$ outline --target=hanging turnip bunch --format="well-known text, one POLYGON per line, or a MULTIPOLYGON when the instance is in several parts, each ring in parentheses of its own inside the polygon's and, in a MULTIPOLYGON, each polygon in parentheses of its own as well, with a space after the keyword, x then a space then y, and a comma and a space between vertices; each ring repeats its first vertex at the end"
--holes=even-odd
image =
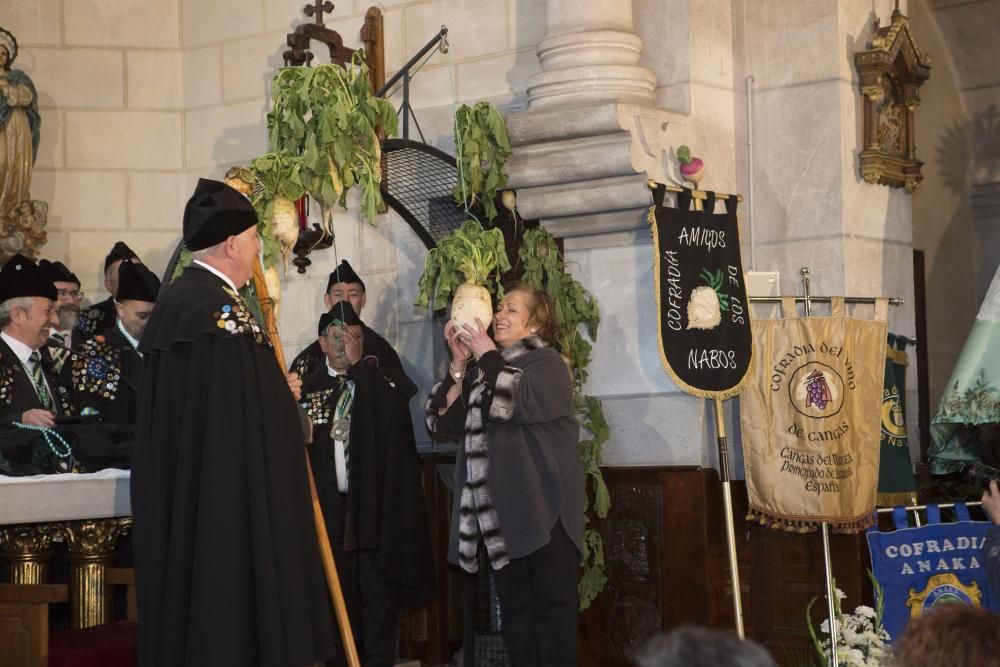
POLYGON ((423 273, 420 279, 416 305, 421 307, 440 306, 453 296, 450 319, 460 329, 464 323, 475 328, 477 316, 487 328, 492 320, 493 310, 491 296, 487 286, 492 284, 499 298, 503 295, 498 276, 510 269, 502 233, 497 227, 486 231, 477 221, 468 220, 458 229, 440 241, 437 246, 428 252, 423 273))
POLYGON ((272 84, 273 107, 267 118, 270 146, 272 152, 295 158, 297 165, 296 177, 300 185, 320 204, 324 231, 332 235, 332 207, 336 204, 346 208, 347 193, 356 185, 361 188, 361 210, 363 218, 374 225, 376 213, 386 208, 380 191, 381 171, 380 134, 391 135, 397 130, 397 116, 390 102, 372 94, 367 69, 362 53, 358 50, 349 66, 323 64, 312 67, 285 67, 280 70, 272 84))
POLYGON ((275 153, 268 153, 254 159, 250 164, 249 170, 253 175, 255 187, 250 198, 267 229, 280 246, 280 255, 287 273, 288 259, 298 238, 299 230, 299 222, 295 202, 306 192, 299 176, 299 163, 294 157, 275 153))

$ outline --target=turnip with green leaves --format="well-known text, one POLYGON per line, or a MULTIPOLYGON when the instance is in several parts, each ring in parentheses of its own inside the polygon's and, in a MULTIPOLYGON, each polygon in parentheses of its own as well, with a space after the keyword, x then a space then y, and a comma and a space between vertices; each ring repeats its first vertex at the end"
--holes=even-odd
POLYGON ((680 172, 684 180, 697 184, 704 178, 704 163, 700 158, 693 156, 690 147, 683 145, 677 149, 677 157, 680 164, 680 172))
POLYGON ((493 310, 490 292, 485 286, 492 285, 496 290, 498 298, 502 295, 502 288, 499 282, 499 275, 510 269, 502 233, 497 227, 486 231, 476 220, 467 220, 461 227, 444 238, 427 255, 416 302, 416 306, 429 307, 432 303, 438 308, 452 296, 451 320, 460 330, 465 323, 475 328, 477 317, 488 327, 492 320, 493 310))

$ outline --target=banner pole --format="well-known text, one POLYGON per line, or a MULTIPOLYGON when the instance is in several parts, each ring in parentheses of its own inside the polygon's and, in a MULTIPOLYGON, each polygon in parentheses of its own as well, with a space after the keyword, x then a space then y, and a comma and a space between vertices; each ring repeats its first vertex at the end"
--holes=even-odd
POLYGON ((714 398, 720 475, 722 484, 727 544, 731 583, 733 594, 733 606, 736 631, 739 638, 744 640, 744 629, 738 561, 736 546, 732 496, 730 478, 728 445, 725 430, 724 416, 722 411, 723 401, 719 398, 714 398))
POLYGON ((830 546, 829 524, 825 520, 822 524, 822 532, 823 548, 828 608, 828 614, 831 642, 831 667, 839 667, 839 662, 837 654, 837 642, 838 630, 835 609, 835 598, 836 592, 833 579, 830 546))

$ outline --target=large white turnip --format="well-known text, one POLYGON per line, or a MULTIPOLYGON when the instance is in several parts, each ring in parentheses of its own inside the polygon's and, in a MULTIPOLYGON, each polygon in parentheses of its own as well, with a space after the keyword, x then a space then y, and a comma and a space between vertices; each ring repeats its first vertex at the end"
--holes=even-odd
POLYGON ((297 210, 293 201, 279 194, 273 200, 272 231, 281 248, 281 254, 286 272, 290 254, 298 239, 299 231, 299 224, 297 210))
POLYGON ((475 330, 477 317, 482 321, 484 326, 488 328, 492 321, 493 311, 490 293, 485 287, 467 282, 458 286, 455 292, 451 308, 451 322, 460 329, 466 323, 475 330))

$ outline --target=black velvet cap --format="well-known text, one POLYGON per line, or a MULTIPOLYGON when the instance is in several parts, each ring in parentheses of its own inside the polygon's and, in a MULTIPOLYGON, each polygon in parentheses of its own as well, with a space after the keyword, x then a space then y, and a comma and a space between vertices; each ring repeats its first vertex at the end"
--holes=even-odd
POLYGON ((335 283, 359 283, 363 292, 365 291, 364 283, 348 262, 343 259, 340 264, 334 271, 330 273, 327 288, 327 292, 335 283))
POLYGON ((43 259, 38 262, 39 269, 48 277, 51 282, 63 282, 74 283, 79 287, 81 283, 78 277, 67 268, 63 263, 58 261, 53 262, 43 259))
POLYGON ((362 322, 350 303, 345 300, 337 303, 326 313, 321 316, 318 328, 318 335, 322 336, 330 325, 336 322, 340 322, 348 326, 361 325, 362 322))
POLYGON ((248 199, 239 192, 222 182, 201 178, 193 194, 186 204, 183 222, 183 238, 186 246, 191 252, 208 248, 224 241, 231 236, 237 235, 257 224, 258 218, 256 212, 248 199))
POLYGON ((119 268, 119 278, 116 301, 134 300, 148 302, 155 302, 160 288, 160 282, 156 275, 144 265, 137 263, 125 262, 119 268))
POLYGON ((34 262, 21 254, 15 254, 0 270, 0 303, 11 299, 23 297, 41 297, 56 301, 58 297, 57 291, 52 282, 34 262))
POLYGON ((107 271, 110 266, 115 262, 119 260, 139 260, 139 256, 127 246, 123 241, 116 242, 107 256, 104 263, 104 270, 107 271))

